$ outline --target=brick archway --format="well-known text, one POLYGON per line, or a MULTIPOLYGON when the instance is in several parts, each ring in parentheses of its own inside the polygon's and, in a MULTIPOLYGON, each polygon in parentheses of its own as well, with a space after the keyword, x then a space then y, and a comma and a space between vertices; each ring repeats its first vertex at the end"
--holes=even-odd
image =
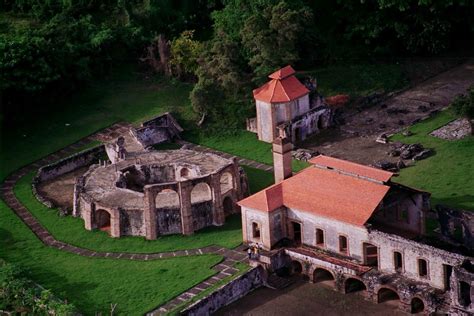
POLYGON ((421 298, 417 297, 413 297, 410 303, 410 312, 413 314, 420 314, 424 312, 425 310, 425 306, 426 306, 424 302, 421 298))
POLYGON ((313 270, 312 275, 313 280, 312 278, 313 283, 320 283, 329 285, 334 286, 336 278, 334 272, 328 269, 320 267, 317 267, 313 270))
POLYGON ((107 210, 103 209, 97 209, 95 213, 95 220, 97 228, 110 234, 111 228, 111 215, 107 210))
POLYGON ((378 289, 377 294, 377 303, 387 303, 394 304, 392 303, 399 304, 400 302, 400 296, 397 292, 397 291, 391 288, 386 287, 382 287, 378 289))
POLYGON ((363 283, 360 279, 352 277, 350 277, 346 279, 344 283, 344 292, 347 293, 354 293, 356 292, 367 291, 367 287, 364 282, 363 283))

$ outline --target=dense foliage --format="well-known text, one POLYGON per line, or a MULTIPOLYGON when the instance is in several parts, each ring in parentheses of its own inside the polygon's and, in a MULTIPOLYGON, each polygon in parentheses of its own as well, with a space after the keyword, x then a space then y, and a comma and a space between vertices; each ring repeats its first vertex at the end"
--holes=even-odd
POLYGON ((92 79, 102 77, 121 63, 137 63, 148 52, 152 51, 152 71, 164 71, 180 79, 198 82, 191 95, 193 107, 200 115, 204 115, 206 124, 222 123, 224 117, 233 119, 225 122, 226 126, 240 126, 252 110, 250 90, 265 80, 267 74, 289 63, 300 69, 311 68, 333 62, 350 64, 354 60, 370 62, 377 58, 398 58, 402 56, 433 56, 439 54, 463 54, 474 46, 474 2, 470 0, 268 0, 104 0, 3 0, 0 10, 0 92, 7 109, 17 109, 23 103, 32 108, 41 103, 48 103, 60 94, 66 95, 92 79), (169 47, 156 47, 158 35, 162 35, 161 46, 169 42, 169 47), (163 57, 163 51, 171 55, 163 57))
MULTIPOLYGON (((457 97, 452 103, 451 105, 453 109, 456 114, 464 117, 470 120, 474 120, 474 87, 471 87, 466 95, 462 95, 457 97)), ((474 134, 474 129, 473 132, 474 134)))
POLYGON ((73 315, 77 314, 73 305, 61 301, 54 297, 50 291, 41 288, 25 277, 23 271, 19 268, 11 264, 0 261, 0 310, 9 311, 17 313, 33 314, 38 315, 73 315))

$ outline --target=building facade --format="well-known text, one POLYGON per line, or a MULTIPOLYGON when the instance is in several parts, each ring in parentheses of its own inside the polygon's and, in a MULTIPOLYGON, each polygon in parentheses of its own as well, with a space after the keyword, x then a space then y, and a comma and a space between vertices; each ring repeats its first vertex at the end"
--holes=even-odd
MULTIPOLYGON (((432 242, 425 234, 426 217, 430 209, 430 194, 392 182, 393 173, 321 155, 312 159, 310 167, 290 177, 277 178, 276 184, 239 202, 242 211, 243 241, 248 244, 259 244, 264 251, 258 262, 271 271, 277 271, 284 266, 305 274, 313 281, 331 280, 335 287, 343 292, 362 291, 366 297, 375 301, 396 300, 403 311, 429 313, 440 312, 452 315, 471 315, 474 311, 474 277, 473 258, 450 247, 443 247, 441 243, 432 242)), ((285 166, 275 164, 275 171, 285 166)), ((275 141, 274 146, 280 146, 280 142, 275 141)))
POLYGON ((256 103, 256 118, 249 119, 247 122, 247 129, 253 132, 257 133, 259 141, 272 142, 281 134, 280 130, 284 130, 290 139, 294 142, 302 141, 310 135, 318 132, 318 131, 331 125, 332 117, 332 112, 329 107, 325 105, 322 98, 316 95, 310 97, 310 90, 295 77, 295 71, 291 66, 287 66, 269 75, 270 81, 253 91, 254 98, 256 103))

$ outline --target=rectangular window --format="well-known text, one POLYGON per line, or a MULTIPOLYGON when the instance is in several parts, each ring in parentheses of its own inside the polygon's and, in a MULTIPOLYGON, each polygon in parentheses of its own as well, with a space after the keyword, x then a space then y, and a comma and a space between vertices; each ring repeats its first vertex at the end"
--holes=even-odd
POLYGON ((450 289, 451 277, 453 269, 453 267, 449 265, 445 264, 443 264, 444 282, 444 286, 445 290, 449 290, 450 289))
POLYGON ((396 271, 402 271, 403 267, 403 263, 402 254, 399 252, 394 252, 394 267, 396 271))
POLYGON ((348 253, 348 244, 347 237, 345 236, 340 235, 339 238, 339 252, 346 254, 348 253))
POLYGON ((320 247, 324 247, 325 242, 324 237, 324 231, 321 229, 316 229, 316 246, 320 247))
POLYGON ((260 227, 258 223, 254 222, 252 224, 252 234, 253 238, 259 239, 260 237, 260 227))
POLYGON ((426 260, 422 259, 418 259, 418 268, 419 276, 424 278, 428 277, 428 264, 426 260))
POLYGON ((378 267, 378 247, 374 245, 367 243, 363 243, 364 256, 364 260, 365 264, 369 266, 378 267))

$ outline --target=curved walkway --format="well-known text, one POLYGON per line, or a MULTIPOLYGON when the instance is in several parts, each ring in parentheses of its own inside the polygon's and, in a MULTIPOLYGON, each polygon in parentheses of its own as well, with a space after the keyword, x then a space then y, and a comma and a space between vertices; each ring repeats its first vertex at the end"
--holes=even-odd
POLYGON ((146 315, 156 315, 166 313, 179 305, 189 301, 196 295, 225 278, 236 274, 239 270, 233 267, 236 262, 247 262, 247 257, 245 253, 234 250, 216 246, 209 246, 201 248, 182 250, 171 252, 150 253, 146 254, 142 253, 112 252, 98 252, 83 248, 77 247, 54 238, 16 197, 14 193, 14 186, 19 179, 31 172, 36 170, 41 166, 54 162, 73 153, 78 149, 88 144, 93 141, 102 139, 108 135, 112 134, 121 133, 128 131, 129 125, 121 123, 114 125, 91 136, 87 137, 76 143, 66 147, 31 164, 20 169, 9 175, 1 185, 0 189, 2 198, 5 202, 37 237, 47 246, 78 255, 86 257, 90 257, 133 260, 143 260, 143 261, 181 256, 189 256, 209 254, 215 254, 225 257, 223 261, 212 268, 219 272, 163 305, 150 312, 146 315))

